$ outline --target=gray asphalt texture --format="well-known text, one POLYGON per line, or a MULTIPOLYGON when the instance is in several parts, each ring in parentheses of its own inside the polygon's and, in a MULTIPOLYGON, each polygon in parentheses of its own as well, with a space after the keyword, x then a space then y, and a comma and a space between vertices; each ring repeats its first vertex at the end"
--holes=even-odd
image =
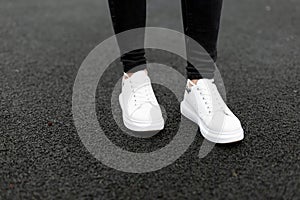
MULTIPOLYGON (((72 117, 72 87, 81 62, 96 45, 113 34, 106 1, 96 0, 83 1, 79 0, 67 1, 52 0, 42 1, 35 0, 17 1, 1 0, 0 5, 0 89, 1 93, 0 108, 0 199, 191 199, 300 199, 300 133, 299 129, 300 43, 300 1, 296 0, 230 0, 224 1, 223 13, 219 41, 219 66, 227 91, 227 103, 240 119, 245 131, 245 139, 241 142, 228 145, 217 145, 205 158, 199 159, 198 154, 203 139, 199 132, 190 148, 174 163, 158 171, 142 174, 133 174, 117 171, 105 166, 94 158, 85 148, 76 132, 72 117)), ((172 94, 165 88, 154 87, 159 100, 167 104, 173 102, 174 106, 167 109, 169 121, 169 130, 148 139, 139 139, 121 133, 108 133, 108 137, 116 144, 125 149, 138 152, 149 152, 164 146, 172 139, 179 117, 178 103, 169 100, 164 94, 172 94)), ((165 27, 181 31, 180 1, 167 0, 149 0, 148 25, 165 27)), ((112 76, 121 75, 121 71, 115 68, 102 82, 109 84, 112 76)), ((114 124, 102 123, 108 131, 114 124)), ((173 65, 179 65, 180 61, 174 58, 173 65)), ((110 96, 106 91, 97 95, 110 96)), ((97 108, 101 113, 101 100, 97 108)))

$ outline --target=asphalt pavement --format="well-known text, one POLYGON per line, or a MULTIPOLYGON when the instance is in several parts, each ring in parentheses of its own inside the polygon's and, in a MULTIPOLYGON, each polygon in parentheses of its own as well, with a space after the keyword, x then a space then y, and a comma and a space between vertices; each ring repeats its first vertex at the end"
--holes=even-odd
MULTIPOLYGON (((240 119, 245 131, 245 138, 242 142, 226 145, 216 145, 206 157, 199 159, 198 154, 203 138, 198 132, 193 143, 181 157, 172 164, 157 171, 138 174, 121 172, 106 166, 99 161, 86 149, 77 133, 72 116, 72 91, 77 72, 83 60, 95 46, 113 34, 107 2, 102 0, 77 0, 69 1, 49 0, 41 1, 35 0, 17 1, 1 0, 0 5, 0 181, 0 199, 202 199, 300 199, 300 118, 299 114, 300 60, 300 1, 296 0, 228 0, 224 2, 219 42, 219 52, 218 65, 226 88, 228 105, 240 119)), ((160 102, 167 106, 168 129, 161 133, 150 138, 137 138, 120 132, 107 131, 108 138, 121 148, 135 152, 150 152, 167 145, 175 135, 180 118, 179 105, 168 88, 154 87, 160 102)), ((180 14, 180 1, 166 0, 149 0, 147 25, 163 27, 182 31, 182 22, 180 14)), ((122 74, 116 61, 101 82, 112 89, 117 77, 122 74)), ((110 91, 99 87, 96 110, 100 113, 104 111, 109 103, 110 91)), ((162 53, 167 62, 180 70, 184 70, 181 59, 167 53, 162 53)), ((113 130, 115 125, 111 120, 98 116, 105 130, 113 130)), ((149 57, 155 61, 160 53, 150 52, 149 57)))

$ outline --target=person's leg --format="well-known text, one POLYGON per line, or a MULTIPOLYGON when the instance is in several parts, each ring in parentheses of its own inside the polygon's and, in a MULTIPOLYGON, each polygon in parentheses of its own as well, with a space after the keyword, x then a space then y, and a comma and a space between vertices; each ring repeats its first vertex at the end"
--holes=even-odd
POLYGON ((227 106, 218 91, 213 79, 215 70, 214 63, 217 58, 217 42, 222 3, 222 0, 182 0, 182 5, 184 24, 184 30, 185 34, 193 39, 197 42, 207 51, 209 55, 203 56, 203 52, 195 47, 189 39, 186 40, 187 57, 194 65, 193 67, 189 62, 187 65, 187 73, 188 79, 184 95, 184 99, 181 103, 181 112, 184 116, 198 124, 198 125, 203 136, 210 141, 217 143, 226 143, 235 142, 243 139, 244 135, 240 121, 227 106), (209 62, 205 59, 210 57, 214 60, 209 62))
MULTIPOLYGON (((144 46, 144 36, 145 32, 143 28, 138 31, 134 31, 134 35, 128 34, 127 37, 117 37, 118 42, 122 56, 121 57, 125 72, 122 81, 122 91, 119 97, 119 102, 122 110, 123 124, 129 129, 135 131, 155 131, 163 129, 164 125, 164 120, 159 105, 152 89, 151 82, 146 70, 145 71, 146 65, 145 52, 143 48, 131 51, 129 53, 125 53, 127 49, 144 46)), ((146 0, 109 0, 109 4, 115 33, 118 34, 118 33, 132 29, 145 27, 146 19, 146 0)))
MULTIPOLYGON (((222 0, 182 0, 182 10, 184 30, 185 34, 193 39, 201 45, 209 54, 215 63, 217 57, 217 43, 219 28, 221 12, 222 4, 222 0)), ((210 66, 206 68, 201 68, 200 72, 189 63, 188 63, 186 68, 187 72, 187 77, 191 80, 195 79, 208 78, 213 78, 214 69, 210 66)), ((190 46, 188 41, 186 41, 187 51, 187 56, 188 60, 195 60, 197 64, 199 58, 203 52, 195 52, 190 46)))
MULTIPOLYGON (((132 29, 145 27, 146 19, 146 0, 108 0, 112 20, 115 34, 132 29)), ((144 31, 140 31, 138 36, 133 39, 128 40, 122 41, 122 39, 117 37, 120 50, 122 54, 121 58, 124 68, 124 72, 135 72, 142 69, 146 68, 145 64, 146 64, 145 52, 144 49, 139 49, 126 53, 124 51, 127 45, 132 45, 129 43, 136 42, 140 46, 144 46, 144 31)))

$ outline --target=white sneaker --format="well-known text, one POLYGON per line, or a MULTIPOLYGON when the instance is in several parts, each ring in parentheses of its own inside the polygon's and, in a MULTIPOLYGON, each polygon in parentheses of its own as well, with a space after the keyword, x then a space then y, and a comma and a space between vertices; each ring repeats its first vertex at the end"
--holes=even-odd
POLYGON ((162 116, 161 110, 154 93, 152 88, 150 79, 144 70, 133 73, 130 77, 125 73, 122 82, 122 91, 119 97, 119 101, 122 111, 123 121, 125 126, 129 129, 135 131, 149 131, 162 130, 164 126, 164 120, 162 116))
POLYGON ((215 84, 213 79, 199 79, 196 85, 189 80, 188 80, 185 93, 184 95, 184 99, 181 103, 181 113, 186 117, 196 123, 197 123, 204 138, 212 142, 217 143, 229 143, 239 141, 244 138, 244 132, 242 128, 239 120, 231 111, 227 106, 220 95, 215 84))

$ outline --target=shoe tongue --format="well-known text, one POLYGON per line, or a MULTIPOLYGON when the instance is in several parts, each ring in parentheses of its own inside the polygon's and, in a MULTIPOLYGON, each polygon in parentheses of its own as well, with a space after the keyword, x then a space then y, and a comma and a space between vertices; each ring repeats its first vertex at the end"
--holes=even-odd
POLYGON ((202 87, 209 87, 207 86, 213 82, 213 79, 199 79, 197 82, 197 86, 202 87))
POLYGON ((142 71, 138 71, 132 74, 132 76, 130 78, 133 82, 137 84, 141 84, 147 82, 149 82, 149 78, 144 70, 140 70, 142 71))

